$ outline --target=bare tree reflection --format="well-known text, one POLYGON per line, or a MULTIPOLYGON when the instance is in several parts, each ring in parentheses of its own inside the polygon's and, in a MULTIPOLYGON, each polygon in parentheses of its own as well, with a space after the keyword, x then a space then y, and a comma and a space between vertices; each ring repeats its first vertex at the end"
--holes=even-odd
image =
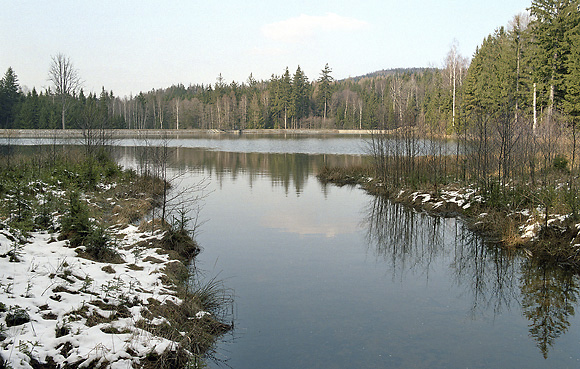
POLYGON ((430 216, 377 197, 370 202, 364 222, 367 226, 367 237, 369 245, 373 246, 377 255, 390 262, 394 275, 403 275, 406 270, 420 270, 428 277, 432 262, 437 258, 448 258, 450 270, 457 285, 465 288, 467 293, 472 295, 472 316, 490 309, 496 314, 501 313, 503 307, 509 308, 513 301, 517 301, 518 295, 516 272, 517 264, 512 253, 504 249, 487 244, 483 239, 467 229, 460 220, 430 216))
POLYGON ((440 224, 444 219, 421 214, 401 205, 392 203, 380 197, 374 197, 369 204, 366 217, 362 220, 367 228, 367 239, 370 246, 374 248, 375 254, 390 263, 393 269, 393 273, 403 275, 406 270, 421 269, 428 275, 430 264, 438 254, 444 251, 442 239, 443 235, 440 228, 440 224))
POLYGON ((471 296, 472 302, 470 311, 472 318, 492 310, 495 317, 516 304, 522 306, 522 313, 529 321, 529 334, 535 340, 543 356, 547 358, 549 350, 558 337, 566 333, 570 325, 570 319, 574 314, 580 290, 578 276, 569 271, 520 257, 517 252, 490 243, 467 229, 460 220, 432 217, 377 197, 370 201, 364 221, 367 229, 367 240, 377 256, 390 264, 394 275, 402 278, 407 271, 420 271, 428 277, 433 262, 442 258, 450 260, 449 268, 457 286, 471 296))
POLYGON ((424 273, 428 275, 431 262, 438 257, 449 256, 451 261, 449 265, 458 286, 464 286, 472 296, 472 314, 490 309, 496 314, 501 313, 502 307, 509 306, 517 296, 513 257, 503 249, 487 245, 483 240, 467 230, 460 221, 428 216, 378 198, 371 204, 367 219, 369 240, 375 245, 377 254, 390 261, 395 272, 401 273, 407 269, 422 268, 424 273))
POLYGON ((571 272, 543 263, 527 260, 522 266, 521 283, 523 315, 529 320, 529 333, 537 342, 538 348, 547 359, 549 350, 557 338, 566 333, 570 325, 569 319, 574 315, 579 291, 578 277, 571 272))
POLYGON ((513 252, 489 243, 466 228, 463 224, 457 223, 454 241, 453 239, 454 253, 453 261, 450 266, 453 271, 455 282, 458 286, 463 286, 472 296, 472 305, 471 310, 472 316, 490 310, 494 311, 494 316, 501 313, 504 307, 509 309, 514 301, 518 301, 517 274, 518 261, 513 252))

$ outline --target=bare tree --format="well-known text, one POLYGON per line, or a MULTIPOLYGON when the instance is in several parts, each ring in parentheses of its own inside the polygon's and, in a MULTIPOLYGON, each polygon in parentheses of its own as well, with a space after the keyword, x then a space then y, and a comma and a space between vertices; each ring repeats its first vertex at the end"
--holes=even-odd
POLYGON ((469 60, 459 53, 457 40, 454 40, 448 53, 445 62, 445 66, 444 73, 449 74, 446 76, 452 96, 452 108, 451 127, 456 134, 459 129, 457 119, 457 92, 463 83, 463 79, 469 65, 469 60))
POLYGON ((60 53, 52 57, 52 61, 49 72, 49 79, 54 85, 56 94, 60 97, 62 108, 62 129, 65 129, 65 115, 69 105, 70 97, 76 94, 76 93, 81 87, 82 83, 77 70, 73 65, 70 58, 61 53, 60 53))

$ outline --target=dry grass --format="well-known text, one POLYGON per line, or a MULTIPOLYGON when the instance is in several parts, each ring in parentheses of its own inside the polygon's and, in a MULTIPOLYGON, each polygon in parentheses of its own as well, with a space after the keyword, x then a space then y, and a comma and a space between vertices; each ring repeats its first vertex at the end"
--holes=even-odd
POLYGON ((196 361, 205 356, 215 343, 216 337, 230 330, 232 326, 221 322, 217 317, 216 312, 231 303, 231 295, 223 290, 223 285, 214 281, 204 288, 203 295, 207 293, 212 294, 212 298, 201 297, 198 291, 179 295, 183 302, 179 304, 168 301, 161 304, 155 301, 150 301, 147 311, 142 314, 144 319, 137 322, 136 326, 158 336, 168 339, 177 343, 175 350, 159 355, 150 356, 148 360, 156 363, 158 368, 182 368, 192 361, 196 361), (209 306, 203 305, 211 300, 212 306, 216 308, 215 312, 199 317, 195 315, 201 311, 212 311, 209 306), (165 319, 163 323, 155 325, 150 323, 153 317, 161 317, 165 319), (193 356, 179 354, 184 350, 188 352, 193 356), (220 305, 212 305, 218 301, 220 305))
POLYGON ((112 210, 111 223, 122 225, 127 224, 133 224, 144 218, 151 210, 153 206, 152 204, 153 200, 150 198, 133 198, 132 199, 120 200, 113 208, 112 210))
POLYGON ((318 172, 317 176, 320 181, 324 183, 332 183, 340 186, 349 185, 355 185, 361 183, 361 181, 365 181, 371 175, 371 171, 370 167, 362 166, 348 167, 348 168, 324 166, 318 172))

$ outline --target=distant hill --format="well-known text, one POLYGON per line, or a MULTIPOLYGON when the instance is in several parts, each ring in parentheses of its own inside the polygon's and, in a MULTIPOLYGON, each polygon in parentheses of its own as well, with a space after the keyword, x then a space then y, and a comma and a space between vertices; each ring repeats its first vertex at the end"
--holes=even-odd
POLYGON ((398 74, 410 73, 418 73, 423 72, 429 70, 436 70, 437 68, 416 67, 414 68, 403 68, 385 69, 378 71, 372 72, 364 75, 353 77, 346 78, 345 80, 349 80, 358 81, 365 78, 372 78, 384 76, 390 76, 398 74))

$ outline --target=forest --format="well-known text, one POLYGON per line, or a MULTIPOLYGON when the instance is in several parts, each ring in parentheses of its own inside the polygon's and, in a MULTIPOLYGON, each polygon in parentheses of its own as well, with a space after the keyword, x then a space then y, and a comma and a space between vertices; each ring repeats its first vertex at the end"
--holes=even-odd
POLYGON ((580 115, 580 5, 577 1, 533 0, 528 13, 516 15, 508 25, 500 27, 484 39, 470 59, 460 55, 456 43, 451 46, 443 66, 439 68, 416 68, 385 70, 354 78, 334 80, 329 63, 324 66, 315 80, 310 80, 298 65, 293 74, 287 66, 268 80, 256 81, 251 74, 246 81, 227 83, 220 73, 214 85, 180 84, 140 93, 136 96, 120 97, 104 88, 99 93, 83 91, 79 76, 68 58, 61 54, 53 57, 49 77, 54 85, 42 91, 24 89, 19 85, 16 71, 10 66, 0 81, 0 128, 35 129, 83 129, 86 124, 97 121, 100 128, 132 129, 311 129, 386 129, 411 128, 438 136, 465 137, 466 141, 476 138, 479 145, 496 145, 503 163, 499 164, 500 176, 508 178, 514 162, 531 141, 548 153, 545 160, 552 160, 555 154, 554 145, 559 139, 572 140, 572 152, 561 153, 574 167, 576 163, 576 128, 580 115), (62 86, 58 76, 72 72, 70 83, 62 86))

